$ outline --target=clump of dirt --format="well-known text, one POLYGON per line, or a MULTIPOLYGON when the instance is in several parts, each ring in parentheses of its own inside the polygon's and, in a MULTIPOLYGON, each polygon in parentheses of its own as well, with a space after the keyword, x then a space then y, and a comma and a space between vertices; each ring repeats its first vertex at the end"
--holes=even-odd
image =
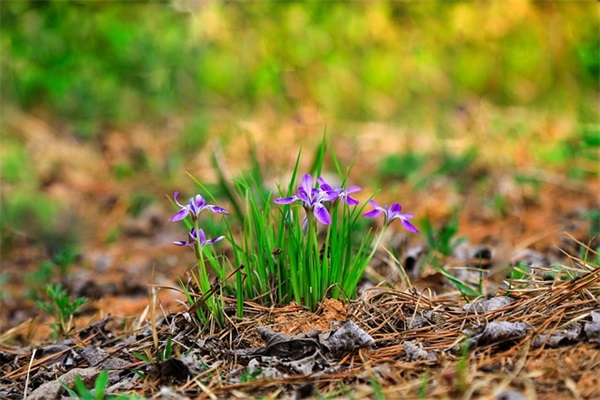
POLYGON ((314 313, 310 312, 303 307, 300 307, 294 304, 280 308, 276 314, 274 314, 272 327, 279 332, 292 335, 299 333, 305 333, 315 329, 326 331, 330 329, 332 323, 338 321, 345 321, 347 318, 347 309, 341 301, 332 299, 325 299, 319 306, 318 310, 314 313))

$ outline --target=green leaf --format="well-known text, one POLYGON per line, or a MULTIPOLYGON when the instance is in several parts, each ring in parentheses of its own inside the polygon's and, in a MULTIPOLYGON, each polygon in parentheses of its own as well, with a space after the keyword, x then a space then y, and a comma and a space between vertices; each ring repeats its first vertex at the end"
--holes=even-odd
POLYGON ((74 390, 67 385, 61 380, 60 379, 58 380, 60 384, 67 392, 70 396, 76 398, 80 398, 79 394, 74 390))
POLYGON ((109 376, 108 371, 104 370, 98 376, 95 383, 95 398, 96 400, 100 400, 104 398, 105 396, 105 391, 108 385, 109 380, 109 376))

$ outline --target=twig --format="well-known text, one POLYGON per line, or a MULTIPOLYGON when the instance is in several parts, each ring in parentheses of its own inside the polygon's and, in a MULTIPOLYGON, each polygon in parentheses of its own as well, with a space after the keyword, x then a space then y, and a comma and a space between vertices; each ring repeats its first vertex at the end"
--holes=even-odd
POLYGON ((34 348, 32 352, 31 358, 28 366, 25 384, 24 393, 24 400, 27 398, 28 392, 28 387, 30 378, 30 374, 33 363, 37 349, 34 348))

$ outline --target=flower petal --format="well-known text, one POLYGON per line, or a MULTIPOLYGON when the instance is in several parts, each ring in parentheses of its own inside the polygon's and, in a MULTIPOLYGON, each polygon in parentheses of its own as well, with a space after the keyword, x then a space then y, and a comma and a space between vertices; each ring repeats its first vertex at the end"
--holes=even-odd
POLYGON ((309 197, 311 196, 313 188, 313 180, 311 175, 309 174, 305 174, 302 179, 301 184, 301 186, 309 197))
POLYGON ((184 207, 183 205, 179 203, 177 199, 179 192, 177 191, 175 191, 173 197, 175 203, 180 207, 184 207))
POLYGON ((292 196, 290 197, 282 198, 278 198, 274 199, 274 202, 277 204, 290 204, 298 200, 298 197, 296 196, 292 196))
MULTIPOLYGON (((203 208, 207 203, 205 199, 199 194, 197 194, 193 199, 193 201, 196 207, 199 209, 203 208)), ((191 198, 190 200, 192 200, 191 198)))
POLYGON ((400 213, 402 209, 402 207, 399 203, 395 203, 391 205, 389 209, 389 219, 398 218, 400 213))
POLYGON ((311 199, 309 194, 301 187, 302 188, 299 188, 296 198, 300 200, 305 203, 304 205, 308 207, 311 207, 313 202, 313 200, 311 199))
POLYGON ((322 223, 326 225, 330 224, 331 220, 330 215, 325 206, 319 203, 318 203, 316 204, 315 204, 313 212, 317 220, 322 223))
POLYGON ((384 208, 378 204, 374 199, 370 199, 372 200, 369 200, 369 204, 370 204, 376 208, 381 210, 384 208))
POLYGON ((214 213, 221 213, 219 214, 229 215, 229 212, 223 208, 218 206, 212 205, 206 206, 206 208, 214 213))
POLYGON ((347 196, 345 197, 347 205, 358 205, 359 203, 359 201, 349 196, 347 196))
POLYGON ((226 237, 224 236, 220 236, 215 238, 207 240, 208 241, 204 242, 204 245, 208 245, 213 244, 220 241, 226 237))
POLYGON ((190 244, 191 243, 197 241, 197 236, 196 229, 194 228, 193 228, 189 231, 188 235, 190 244))
POLYGON ((351 186, 344 190, 346 194, 349 194, 357 192, 362 190, 362 188, 358 186, 351 186))
POLYGON ((407 230, 414 233, 419 233, 419 230, 406 219, 403 218, 401 219, 402 223, 407 230))
POLYGON ((338 190, 334 189, 329 185, 325 183, 321 185, 319 185, 319 190, 329 193, 333 193, 337 195, 340 191, 338 188, 338 190))
POLYGON ((318 185, 319 183, 319 187, 323 188, 324 185, 325 187, 325 185, 330 187, 322 177, 318 177, 317 180, 318 185))
POLYGON ((201 195, 197 195, 189 199, 189 207, 188 207, 193 217, 198 218, 198 217, 205 207, 206 206, 206 202, 201 195))
POLYGON ((203 230, 201 229, 199 229, 198 232, 198 236, 197 236, 201 245, 204 245, 206 241, 206 236, 203 230))
POLYGON ((379 216, 377 215, 381 214, 382 210, 381 208, 377 208, 375 209, 370 211, 364 214, 363 213, 363 217, 369 218, 373 218, 379 216))
POLYGON ((339 197, 339 192, 335 191, 326 191, 319 189, 318 191, 317 200, 315 201, 320 202, 327 201, 332 202, 338 198, 339 197))
POLYGON ((168 220, 172 222, 173 222, 182 220, 187 217, 188 213, 189 215, 189 210, 185 207, 183 207, 172 217, 168 220))

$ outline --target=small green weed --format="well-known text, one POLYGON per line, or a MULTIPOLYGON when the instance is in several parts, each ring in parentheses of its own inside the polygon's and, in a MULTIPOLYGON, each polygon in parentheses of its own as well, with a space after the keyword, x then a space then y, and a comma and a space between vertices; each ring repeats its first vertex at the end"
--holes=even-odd
POLYGON ((108 371, 105 370, 100 373, 96 379, 93 391, 87 388, 80 376, 76 376, 75 379, 74 389, 71 388, 63 382, 59 380, 61 385, 72 397, 83 400, 101 400, 106 398, 105 390, 108 386, 109 378, 108 371))
POLYGON ((461 343, 460 347, 460 351, 461 355, 459 359, 456 364, 454 385, 456 392, 463 393, 468 388, 469 384, 468 374, 469 358, 469 342, 470 341, 466 340, 461 343))
POLYGON ((527 197, 531 201, 535 203, 539 202, 541 191, 541 181, 537 178, 535 176, 523 174, 517 174, 515 177, 516 184, 520 186, 527 197))
POLYGON ((50 261, 45 261, 39 262, 37 270, 26 274, 24 278, 27 289, 27 297, 31 299, 38 300, 43 293, 48 282, 52 282, 56 274, 55 265, 50 261))
POLYGON ((55 285, 47 285, 45 292, 46 300, 38 300, 36 303, 40 309, 49 313, 55 318, 56 322, 52 326, 55 339, 60 335, 68 333, 71 329, 73 316, 78 312, 79 308, 83 306, 89 299, 83 297, 72 300, 67 291, 59 284, 55 285))
POLYGON ((593 248, 587 246, 583 246, 580 250, 580 259, 583 263, 592 265, 597 267, 600 266, 600 247, 598 247, 594 250, 593 248))
POLYGON ((384 157, 380 163, 379 170, 380 175, 384 178, 392 178, 407 179, 414 182, 420 180, 419 175, 420 170, 425 164, 427 159, 427 155, 416 153, 411 151, 403 154, 394 154, 384 157))
POLYGON ((455 237, 459 229, 459 215, 455 212, 447 223, 436 229, 432 225, 430 218, 425 218, 421 220, 421 224, 429 248, 435 255, 444 257, 451 255, 457 245, 464 241, 464 238, 457 238, 455 237))
POLYGON ((373 399, 376 400, 385 400, 386 397, 381 383, 377 377, 375 376, 371 376, 370 381, 370 385, 372 389, 373 393, 373 399))
POLYGON ((104 370, 97 377, 94 385, 94 389, 88 389, 80 376, 76 376, 73 389, 63 382, 59 380, 60 385, 64 388, 71 397, 82 400, 140 400, 144 398, 134 394, 127 394, 111 395, 106 393, 109 382, 109 376, 108 371, 104 370))
POLYGON ((522 264, 518 264, 512 268, 509 274, 509 278, 512 279, 518 280, 525 279, 528 275, 528 269, 527 265, 522 264))
POLYGON ((263 371, 259 369, 255 370, 251 370, 247 369, 241 376, 240 379, 240 383, 244 383, 251 382, 255 381, 259 379, 263 371))
POLYGON ((587 211, 583 213, 583 217, 590 222, 590 226, 588 232, 589 237, 596 237, 600 236, 600 208, 592 209, 587 211))
POLYGON ((477 158, 477 149, 473 147, 461 154, 455 155, 449 152, 442 152, 439 165, 434 174, 440 176, 446 176, 459 177, 465 173, 477 158))
POLYGON ((57 268, 60 275, 61 279, 67 275, 68 270, 76 261, 79 256, 78 252, 72 249, 68 248, 62 248, 54 254, 52 258, 51 263, 57 268))
POLYGON ((431 377, 428 372, 426 372, 422 374, 421 383, 418 390, 417 397, 420 399, 427 399, 427 391, 429 383, 429 381, 431 377))
POLYGON ((1 272, 0 275, 0 304, 7 300, 8 296, 8 295, 5 289, 9 280, 9 275, 5 272, 1 272))

